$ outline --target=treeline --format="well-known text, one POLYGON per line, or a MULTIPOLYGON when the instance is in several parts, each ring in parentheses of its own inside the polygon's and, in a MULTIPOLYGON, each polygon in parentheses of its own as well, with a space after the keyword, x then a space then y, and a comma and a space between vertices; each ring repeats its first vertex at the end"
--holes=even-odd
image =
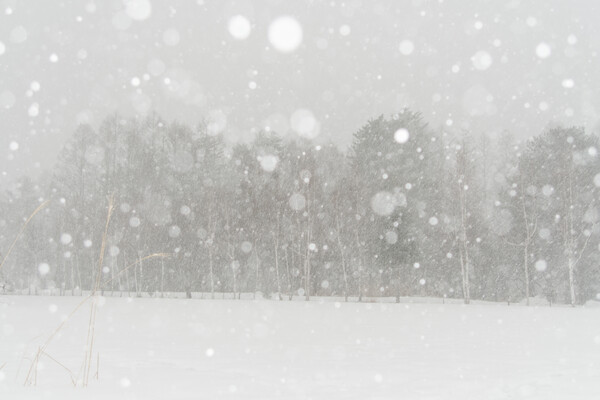
POLYGON ((137 293, 186 292, 225 293, 260 292, 279 297, 319 295, 361 299, 365 296, 429 296, 519 302, 538 296, 554 302, 577 304, 598 297, 600 290, 599 210, 600 164, 597 137, 577 128, 553 128, 521 144, 504 134, 493 141, 487 136, 430 129, 418 113, 407 111, 370 121, 354 135, 353 145, 344 153, 332 144, 325 145, 264 132, 248 145, 228 146, 204 124, 194 127, 165 122, 155 115, 140 121, 114 116, 106 119, 96 131, 89 126, 79 126, 61 152, 56 167, 36 181, 24 177, 1 195, 0 250, 6 252, 31 212, 48 198, 51 202, 29 223, 0 272, 7 290, 32 290, 53 288, 61 293, 91 289, 96 278, 110 198, 116 205, 108 226, 102 270, 103 289, 137 293), (143 258, 154 253, 168 253, 168 257, 143 258))

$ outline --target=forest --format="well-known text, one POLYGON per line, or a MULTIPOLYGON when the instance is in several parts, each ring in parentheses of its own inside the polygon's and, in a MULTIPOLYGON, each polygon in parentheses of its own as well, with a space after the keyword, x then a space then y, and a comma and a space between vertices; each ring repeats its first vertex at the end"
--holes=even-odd
POLYGON ((430 127, 420 113, 405 109, 397 114, 372 119, 354 134, 352 145, 346 149, 294 135, 282 135, 266 130, 249 136, 247 143, 228 144, 208 121, 192 126, 162 120, 156 113, 139 120, 111 114, 96 128, 80 124, 61 151, 54 168, 35 178, 25 176, 12 184, 0 197, 0 253, 7 258, 0 270, 3 292, 73 294, 92 289, 99 275, 102 291, 127 295, 163 296, 171 292, 199 293, 208 298, 238 298, 244 293, 279 299, 331 295, 355 301, 376 297, 418 296, 526 303, 537 296, 552 303, 581 304, 600 295, 599 209, 600 165, 597 136, 576 127, 553 126, 526 140, 517 140, 509 132, 498 136, 430 127), (40 213, 27 220, 37 207, 40 213))

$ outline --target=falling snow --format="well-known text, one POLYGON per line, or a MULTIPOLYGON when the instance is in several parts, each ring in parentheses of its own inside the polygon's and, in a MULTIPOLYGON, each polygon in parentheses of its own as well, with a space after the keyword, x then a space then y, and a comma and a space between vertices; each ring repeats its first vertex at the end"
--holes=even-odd
POLYGON ((0 210, 0 399, 132 398, 147 399, 185 398, 440 399, 599 399, 597 356, 600 343, 600 224, 600 127, 598 6, 590 2, 535 2, 367 1, 185 1, 131 0, 36 3, 6 0, 0 8, 0 210))

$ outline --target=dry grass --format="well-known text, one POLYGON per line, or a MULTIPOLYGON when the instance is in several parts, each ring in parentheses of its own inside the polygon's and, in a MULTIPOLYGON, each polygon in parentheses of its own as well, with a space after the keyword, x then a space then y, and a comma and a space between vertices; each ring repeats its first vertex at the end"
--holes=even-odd
MULTIPOLYGON (((27 219, 11 244, 7 252, 0 263, 0 273, 6 261, 23 233, 30 222, 35 216, 37 214, 49 204, 50 200, 46 200, 35 209, 27 219)), ((4 369, 6 362, 0 366, 0 370, 4 369)))
POLYGON ((50 200, 46 200, 46 201, 39 205, 34 211, 28 218, 23 225, 12 243, 4 257, 0 263, 0 272, 7 259, 11 253, 22 234, 30 222, 34 217, 38 213, 49 204, 50 200))
POLYGON ((83 368, 84 373, 83 380, 83 387, 87 386, 89 383, 89 379, 92 363, 92 358, 95 336, 95 330, 98 302, 97 292, 101 289, 102 279, 101 281, 103 264, 110 222, 114 209, 114 196, 110 196, 109 200, 107 216, 103 236, 96 274, 95 283, 90 296, 93 300, 91 305, 90 316, 88 327, 88 332, 86 342, 86 354, 84 359, 83 368))
MULTIPOLYGON (((160 257, 168 257, 170 254, 162 253, 156 253, 142 258, 124 268, 120 271, 110 280, 102 282, 102 271, 110 222, 114 209, 114 198, 111 196, 109 200, 107 216, 102 241, 94 285, 90 294, 82 300, 50 335, 38 350, 31 363, 24 385, 29 386, 35 385, 37 381, 37 372, 39 362, 42 356, 47 357, 67 371, 74 387, 79 383, 84 387, 88 387, 91 372, 95 340, 96 322, 99 295, 104 285, 109 283, 129 269, 148 259, 160 257), (71 370, 47 353, 47 349, 50 344, 67 323, 89 300, 92 300, 86 340, 86 348, 82 365, 78 374, 74 374, 71 370), (81 381, 79 378, 82 373, 81 381)), ((100 354, 97 354, 95 379, 99 377, 100 354)))

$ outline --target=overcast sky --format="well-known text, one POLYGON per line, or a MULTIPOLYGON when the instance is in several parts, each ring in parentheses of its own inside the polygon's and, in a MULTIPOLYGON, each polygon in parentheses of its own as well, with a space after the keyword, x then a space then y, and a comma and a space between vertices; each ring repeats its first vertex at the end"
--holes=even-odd
POLYGON ((155 111, 164 117, 195 124, 203 118, 216 121, 220 131, 231 142, 251 140, 254 131, 268 127, 284 134, 293 134, 294 125, 305 123, 307 115, 316 141, 333 140, 341 146, 349 145, 353 133, 372 116, 392 113, 406 106, 422 112, 434 128, 493 133, 508 130, 519 136, 538 133, 551 122, 580 125, 597 132, 600 118, 600 31, 600 3, 593 0, 486 1, 440 0, 387 1, 365 0, 329 1, 121 0, 83 1, 0 0, 0 169, 3 183, 25 173, 36 174, 53 166, 58 151, 78 123, 88 122, 95 126, 108 114, 117 111, 129 117, 155 111))

